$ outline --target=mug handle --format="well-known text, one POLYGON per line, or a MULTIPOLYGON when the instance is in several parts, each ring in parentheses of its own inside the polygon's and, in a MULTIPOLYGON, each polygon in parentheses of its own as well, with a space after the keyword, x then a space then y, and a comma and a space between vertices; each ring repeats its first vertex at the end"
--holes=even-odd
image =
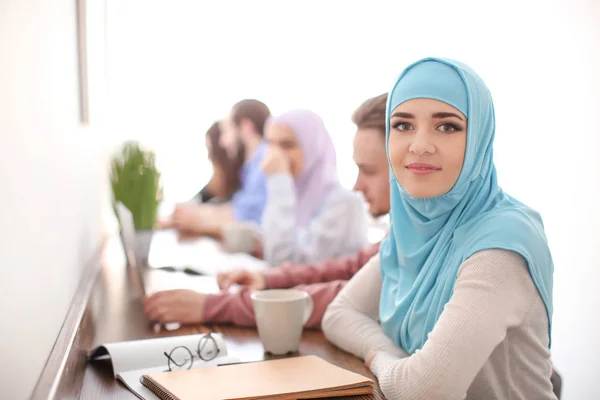
POLYGON ((313 300, 309 294, 307 294, 305 308, 304 312, 303 325, 309 320, 313 312, 314 306, 313 300))

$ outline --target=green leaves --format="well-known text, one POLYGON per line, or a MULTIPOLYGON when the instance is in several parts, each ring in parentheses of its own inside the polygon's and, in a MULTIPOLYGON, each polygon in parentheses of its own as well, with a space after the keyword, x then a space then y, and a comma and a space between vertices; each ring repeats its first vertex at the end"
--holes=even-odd
POLYGON ((110 176, 114 202, 120 201, 132 212, 136 230, 151 230, 155 225, 158 211, 158 207, 163 195, 160 179, 161 174, 157 169, 155 163, 155 154, 151 151, 143 151, 137 142, 130 141, 123 144, 120 153, 112 157, 110 176))

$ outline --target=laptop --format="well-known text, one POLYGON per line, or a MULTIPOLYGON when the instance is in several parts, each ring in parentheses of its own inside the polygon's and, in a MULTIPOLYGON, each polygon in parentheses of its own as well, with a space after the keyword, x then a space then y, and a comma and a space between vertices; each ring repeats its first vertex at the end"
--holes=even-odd
POLYGON ((135 228, 133 216, 127 207, 121 202, 117 202, 115 208, 116 214, 120 227, 120 234, 123 248, 128 266, 134 271, 144 298, 147 294, 146 289, 146 285, 143 270, 143 266, 138 263, 135 228))
POLYGON ((188 289, 198 291, 204 293, 218 293, 219 289, 216 280, 214 276, 199 276, 198 272, 194 275, 175 269, 168 267, 154 267, 151 274, 144 274, 147 267, 139 262, 140 258, 137 253, 136 236, 133 215, 124 204, 118 202, 115 207, 118 221, 121 228, 121 239, 127 263, 134 272, 142 291, 142 297, 159 291, 177 289, 188 289))

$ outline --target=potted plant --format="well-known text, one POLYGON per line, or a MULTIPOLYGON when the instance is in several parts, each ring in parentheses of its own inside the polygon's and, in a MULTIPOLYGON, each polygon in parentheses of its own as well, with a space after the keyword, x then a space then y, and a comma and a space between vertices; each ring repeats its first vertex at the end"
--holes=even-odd
POLYGON ((154 152, 142 149, 137 141, 128 141, 123 144, 119 152, 112 157, 110 175, 114 204, 121 202, 132 214, 136 231, 136 255, 141 265, 147 265, 153 230, 157 221, 158 209, 163 193, 161 181, 161 175, 156 165, 154 152))

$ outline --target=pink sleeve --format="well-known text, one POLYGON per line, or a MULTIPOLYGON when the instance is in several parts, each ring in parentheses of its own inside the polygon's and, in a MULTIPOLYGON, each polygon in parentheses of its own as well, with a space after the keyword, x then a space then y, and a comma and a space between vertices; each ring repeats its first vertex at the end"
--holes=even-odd
POLYGON ((203 322, 207 323, 228 324, 233 324, 239 326, 243 326, 252 327, 256 326, 252 301, 250 297, 251 291, 249 287, 241 287, 239 291, 232 293, 227 291, 223 291, 218 294, 211 294, 207 295, 204 306, 203 322))
MULTIPOLYGON (((226 324, 232 324, 245 327, 254 327, 256 324, 252 302, 250 295, 252 291, 247 286, 235 293, 224 291, 218 294, 214 294, 207 295, 204 307, 203 322, 207 323, 226 324)), ((321 321, 327 307, 333 300, 345 285, 346 281, 338 280, 336 281, 296 286, 295 289, 306 291, 312 297, 314 306, 312 315, 304 326, 308 328, 320 328, 321 321)))
POLYGON ((327 260, 323 262, 314 264, 302 264, 288 263, 284 264, 280 267, 271 269, 263 272, 265 279, 267 288, 287 288, 296 286, 322 282, 329 282, 335 280, 348 280, 370 259, 377 254, 379 247, 379 242, 364 248, 356 254, 350 256, 327 260))
POLYGON ((318 283, 307 285, 300 285, 293 288, 306 291, 313 298, 313 313, 305 325, 308 328, 321 328, 321 321, 328 306, 342 289, 346 285, 347 281, 343 280, 337 280, 329 282, 318 283))

